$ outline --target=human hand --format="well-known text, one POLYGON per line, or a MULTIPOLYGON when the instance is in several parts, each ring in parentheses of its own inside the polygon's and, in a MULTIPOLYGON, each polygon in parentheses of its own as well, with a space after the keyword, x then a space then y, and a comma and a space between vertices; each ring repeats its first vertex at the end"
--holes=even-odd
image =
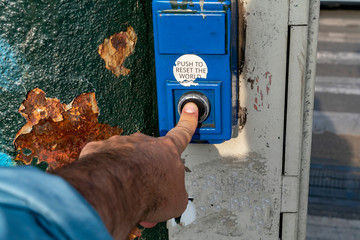
POLYGON ((83 149, 78 160, 55 173, 61 176, 72 184, 88 201, 98 212, 109 230, 115 238, 122 239, 136 223, 140 222, 145 227, 152 227, 158 222, 167 220, 171 218, 180 216, 186 208, 188 200, 184 182, 184 166, 181 160, 181 155, 190 141, 196 129, 198 122, 198 110, 196 104, 188 102, 183 109, 178 125, 164 137, 156 138, 139 133, 128 136, 114 136, 104 141, 92 142, 86 145, 83 149))

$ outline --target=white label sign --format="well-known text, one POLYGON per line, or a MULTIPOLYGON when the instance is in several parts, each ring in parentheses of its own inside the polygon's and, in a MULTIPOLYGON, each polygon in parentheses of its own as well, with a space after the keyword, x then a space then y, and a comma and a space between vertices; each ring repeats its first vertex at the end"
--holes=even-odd
POLYGON ((201 78, 206 79, 207 77, 208 69, 206 64, 204 60, 200 57, 196 55, 192 54, 187 54, 180 57, 175 61, 175 65, 173 67, 173 73, 175 78, 181 85, 186 86, 195 86, 199 84, 194 82, 196 79, 201 78))

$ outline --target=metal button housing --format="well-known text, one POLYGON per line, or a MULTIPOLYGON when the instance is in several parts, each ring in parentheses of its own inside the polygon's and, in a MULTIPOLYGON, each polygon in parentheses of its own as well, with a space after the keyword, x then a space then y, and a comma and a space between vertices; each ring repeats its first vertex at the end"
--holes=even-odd
POLYGON ((179 99, 177 106, 179 115, 181 115, 182 110, 186 103, 191 102, 195 103, 197 106, 199 110, 199 117, 198 122, 201 123, 205 121, 209 115, 210 111, 210 103, 207 97, 203 93, 195 91, 191 91, 182 95, 179 99))

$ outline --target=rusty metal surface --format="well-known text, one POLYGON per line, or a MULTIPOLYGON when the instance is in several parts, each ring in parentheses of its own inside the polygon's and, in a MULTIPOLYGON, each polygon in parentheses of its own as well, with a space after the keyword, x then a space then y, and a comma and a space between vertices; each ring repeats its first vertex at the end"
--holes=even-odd
MULTIPOLYGON (((124 129, 124 134, 130 134, 138 131, 155 137, 158 133, 155 82, 154 54, 152 33, 151 0, 124 0, 120 2, 116 0, 76 0, 70 1, 56 0, 52 1, 34 0, 0 0, 0 152, 6 154, 4 158, 0 158, 0 163, 8 162, 9 158, 14 159, 17 154, 13 145, 14 138, 19 130, 27 121, 18 111, 20 105, 23 101, 28 91, 38 87, 44 90, 48 96, 58 98, 61 103, 68 103, 82 93, 95 92, 97 104, 100 110, 98 122, 120 127, 124 129), (136 50, 125 61, 125 67, 132 70, 129 75, 117 77, 104 67, 104 62, 97 53, 98 47, 103 41, 114 33, 125 32, 130 25, 135 30, 137 35, 136 50)), ((142 238, 155 239, 167 239, 167 231, 163 223, 154 228, 144 230, 142 238)), ((42 166, 47 164, 40 162, 42 166)))
POLYGON ((113 135, 122 134, 122 129, 105 124, 98 123, 99 110, 97 104, 94 93, 85 93, 78 96, 68 105, 61 103, 57 98, 47 98, 43 90, 36 88, 28 93, 26 100, 21 105, 19 111, 28 121, 18 132, 14 141, 15 148, 18 153, 15 160, 21 161, 26 164, 30 164, 32 161, 37 159, 37 163, 46 162, 48 165, 48 170, 58 168, 70 163, 78 158, 81 150, 87 142, 107 139, 113 135))
POLYGON ((118 78, 121 74, 124 76, 130 74, 130 69, 125 68, 124 65, 125 59, 134 52, 137 40, 137 36, 133 28, 129 26, 126 32, 121 32, 113 34, 109 39, 105 39, 103 43, 99 45, 98 52, 101 58, 105 61, 106 69, 111 70, 113 74, 115 74, 118 78))

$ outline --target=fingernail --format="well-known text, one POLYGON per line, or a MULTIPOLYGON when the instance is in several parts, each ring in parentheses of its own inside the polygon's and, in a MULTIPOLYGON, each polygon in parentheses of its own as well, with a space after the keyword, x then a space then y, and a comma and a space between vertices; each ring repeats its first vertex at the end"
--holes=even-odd
POLYGON ((158 223, 146 222, 143 221, 139 223, 138 222, 137 227, 142 230, 145 228, 152 228, 156 226, 157 224, 158 223))
POLYGON ((183 109, 183 112, 189 113, 191 113, 189 114, 194 113, 198 111, 197 105, 194 103, 190 102, 186 104, 183 109))

